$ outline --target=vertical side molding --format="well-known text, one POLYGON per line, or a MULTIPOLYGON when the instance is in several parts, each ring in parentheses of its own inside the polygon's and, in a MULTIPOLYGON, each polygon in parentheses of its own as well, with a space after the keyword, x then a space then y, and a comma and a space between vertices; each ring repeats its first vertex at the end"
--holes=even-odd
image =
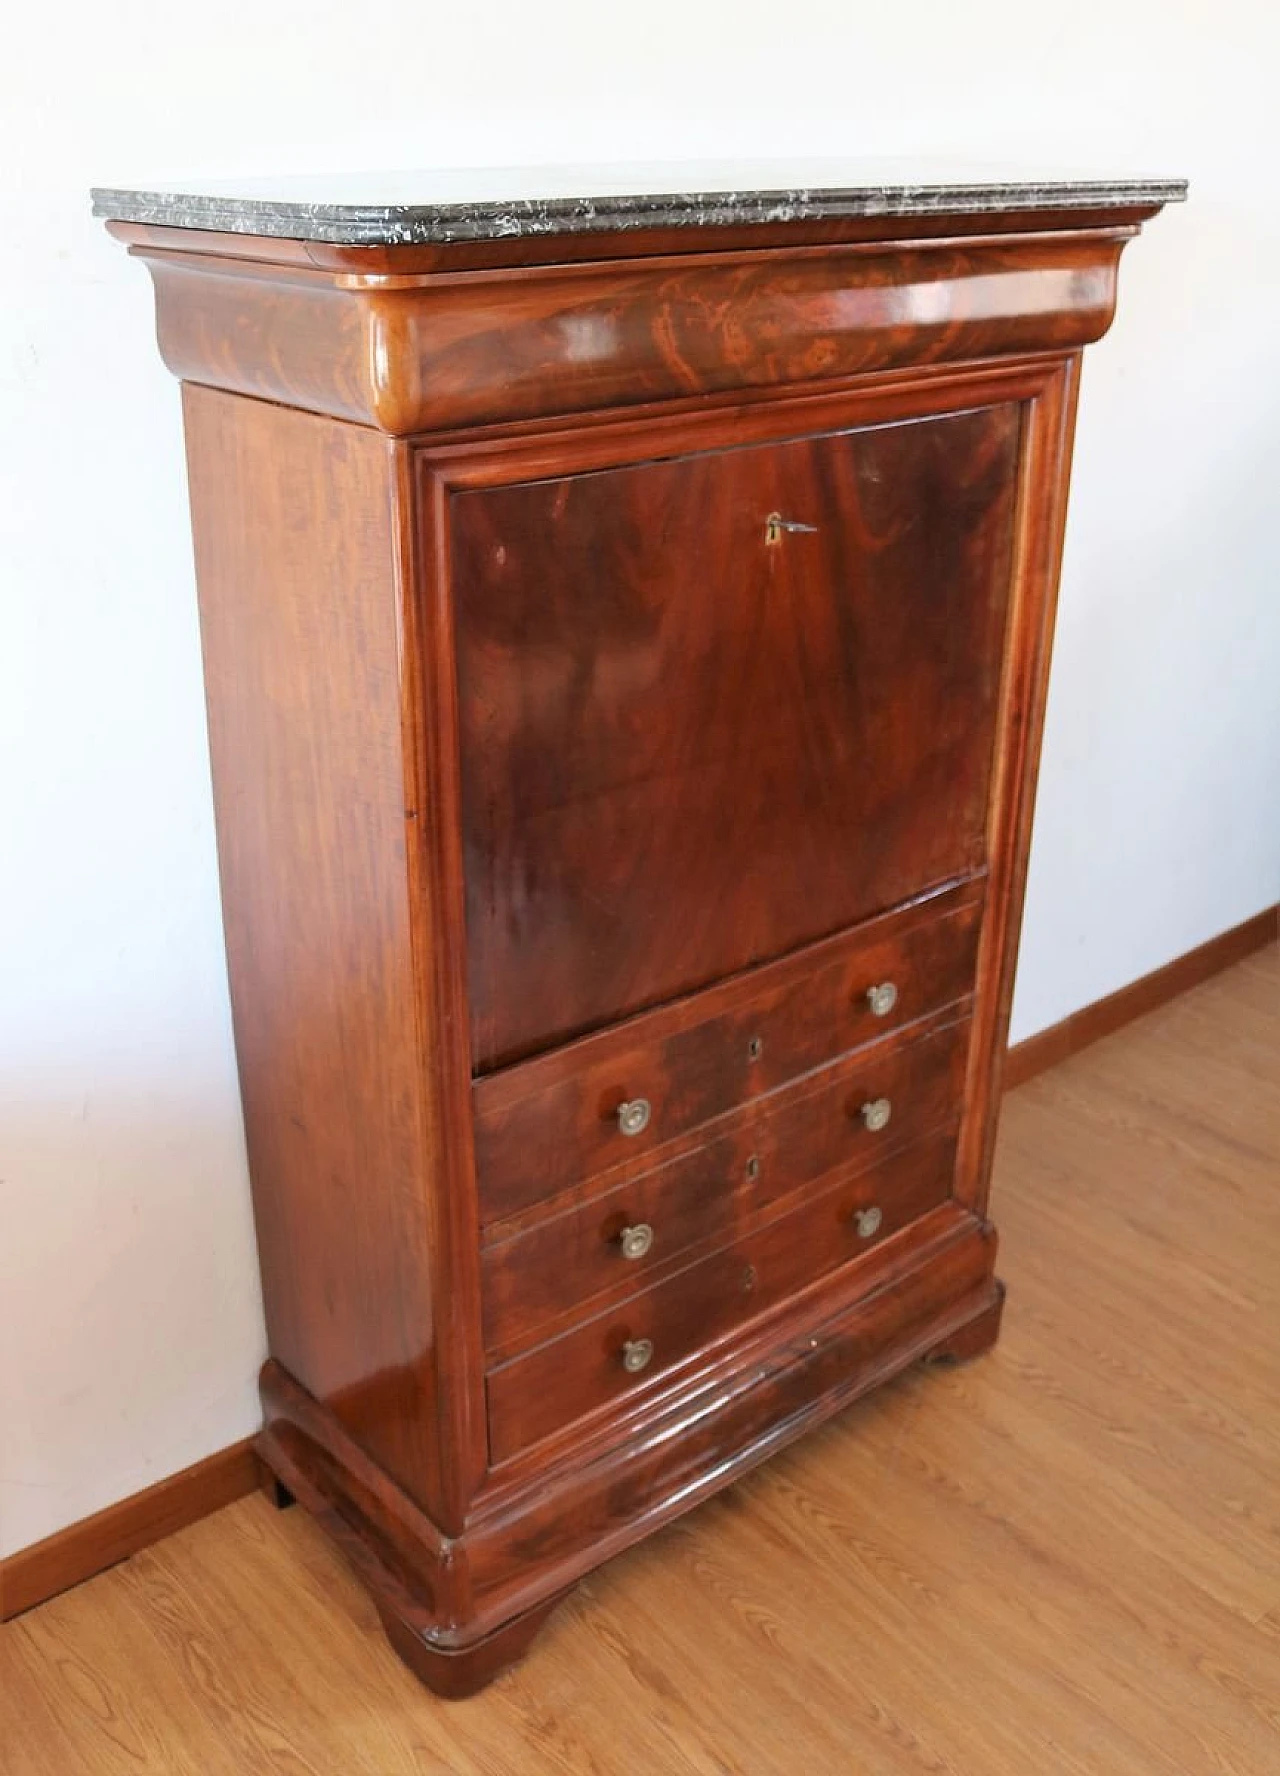
POLYGON ((441 1261, 430 1206, 431 1130, 411 963, 413 932, 399 701, 402 674, 395 537, 395 446, 375 432, 190 384, 183 391, 227 957, 271 1353, 420 1508, 435 1515, 443 1487, 434 1426, 439 1389, 434 1271, 441 1261))
MULTIPOLYGON (((394 505, 403 661, 401 702, 414 972, 428 1120, 425 1136, 432 1165, 430 1203, 433 1245, 441 1272, 436 1297, 440 1392, 436 1421, 443 1460, 436 1519, 448 1535, 459 1536, 488 1462, 481 1335, 479 1225, 471 1099, 470 1021, 467 1006, 466 949, 455 937, 465 926, 465 890, 461 837, 457 697, 446 486, 434 476, 416 477, 414 447, 396 442, 394 505)), ((459 1564, 454 1582, 466 1587, 466 1563, 459 1564)))
POLYGON ((1079 382, 1080 353, 1067 356, 1028 402, 1012 574, 1013 596, 1005 650, 1001 717, 988 820, 989 896, 978 960, 974 1030, 955 1188, 957 1198, 980 1214, 985 1212, 997 1130, 1001 1086, 1019 939, 1057 599, 1079 382))

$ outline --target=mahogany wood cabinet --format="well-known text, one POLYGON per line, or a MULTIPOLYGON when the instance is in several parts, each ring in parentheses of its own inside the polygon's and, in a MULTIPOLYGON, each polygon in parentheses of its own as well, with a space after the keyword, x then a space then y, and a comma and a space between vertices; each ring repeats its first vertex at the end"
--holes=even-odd
POLYGON ((466 1694, 510 1662, 576 1579, 910 1363, 976 1354, 996 1337, 1002 1302, 987 1192, 1044 700, 1080 352, 1110 324, 1121 248, 1179 184, 861 190, 357 207, 101 192, 97 207, 155 278, 161 351, 183 388, 230 977, 269 1334, 261 1455, 352 1560, 401 1656, 438 1692, 466 1694))

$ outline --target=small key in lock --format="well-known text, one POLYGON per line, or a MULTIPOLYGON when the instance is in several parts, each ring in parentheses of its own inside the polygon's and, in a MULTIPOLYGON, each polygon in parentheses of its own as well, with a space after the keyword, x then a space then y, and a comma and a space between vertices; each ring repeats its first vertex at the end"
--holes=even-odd
POLYGON ((813 534, 817 532, 818 526, 797 521, 786 520, 777 512, 768 515, 766 522, 766 544, 773 545, 779 543, 784 533, 806 533, 813 534))

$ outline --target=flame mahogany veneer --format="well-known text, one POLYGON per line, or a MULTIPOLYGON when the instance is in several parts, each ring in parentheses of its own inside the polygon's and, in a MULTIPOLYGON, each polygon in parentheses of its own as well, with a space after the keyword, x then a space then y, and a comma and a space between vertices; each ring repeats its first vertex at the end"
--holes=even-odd
POLYGON ((348 248, 112 222, 154 275, 163 356, 183 383, 228 954, 269 1335, 260 1454, 351 1558, 401 1655, 439 1693, 467 1694, 520 1654, 553 1604, 586 1572, 916 1359, 972 1356, 996 1338, 1001 1304, 987 1189, 1042 721, 1080 351, 1110 324, 1120 249, 1156 205, 1075 211, 816 223, 458 246, 348 248))

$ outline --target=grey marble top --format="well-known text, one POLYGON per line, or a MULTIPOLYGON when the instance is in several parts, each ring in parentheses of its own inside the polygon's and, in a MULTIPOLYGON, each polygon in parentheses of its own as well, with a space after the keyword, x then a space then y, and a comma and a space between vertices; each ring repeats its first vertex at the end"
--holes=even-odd
POLYGON ((468 169, 382 175, 242 181, 168 189, 97 188, 93 192, 94 215, 127 221, 353 245, 421 245, 660 227, 724 226, 824 219, 1106 208, 1167 203, 1186 198, 1184 179, 1050 176, 1014 179, 1008 169, 972 168, 949 163, 741 161, 737 162, 468 169))

